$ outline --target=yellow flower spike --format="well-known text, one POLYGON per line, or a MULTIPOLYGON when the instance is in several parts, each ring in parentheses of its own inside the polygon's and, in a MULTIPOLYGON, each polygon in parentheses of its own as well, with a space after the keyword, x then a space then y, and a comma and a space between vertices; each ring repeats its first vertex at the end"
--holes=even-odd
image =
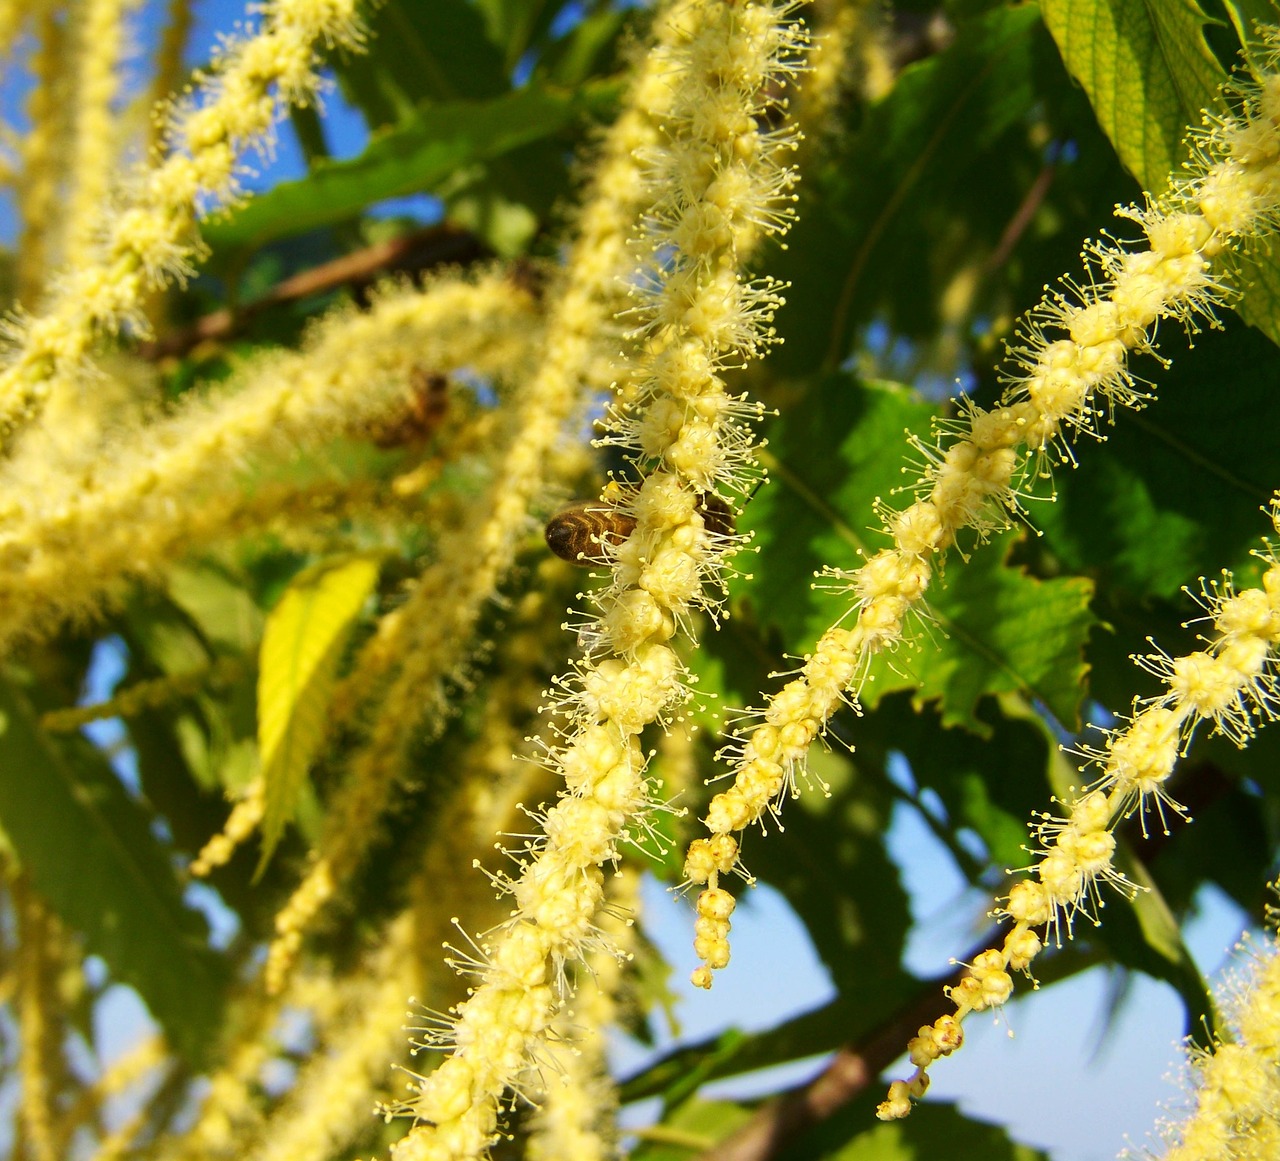
POLYGON ((617 996, 621 988, 624 964, 630 957, 635 935, 631 918, 639 902, 639 874, 625 866, 610 882, 608 904, 601 916, 601 928, 610 945, 591 952, 578 979, 573 1009, 559 1019, 547 1047, 549 1063, 545 1087, 536 1100, 526 1152, 531 1161, 603 1161, 616 1155, 617 1128, 614 1122, 619 1097, 609 1077, 605 1049, 605 1030, 617 1022, 617 996))
MULTIPOLYGON (((335 821, 306 877, 276 918, 276 937, 268 957, 267 986, 279 989, 289 975, 304 932, 330 897, 329 883, 347 876, 360 861, 403 771, 408 721, 441 720, 445 707, 443 688, 469 650, 475 625, 510 564, 531 505, 544 488, 546 458, 583 389, 601 386, 592 372, 601 339, 620 293, 615 284, 628 258, 628 232, 645 189, 638 160, 656 139, 655 121, 669 101, 662 53, 647 57, 636 85, 652 99, 624 108, 608 136, 597 164, 588 201, 578 221, 578 233, 546 322, 542 360, 524 387, 510 426, 511 442, 498 459, 501 465, 494 484, 476 502, 471 520, 441 548, 440 558, 387 625, 386 640, 375 638, 359 661, 344 697, 352 708, 372 693, 394 657, 409 657, 378 704, 378 717, 330 814, 335 821)), ((657 23, 669 33, 681 10, 679 5, 657 23)), ((471 311, 455 312, 462 325, 475 327, 471 311)), ((595 755, 605 772, 615 765, 599 754, 597 737, 595 755)), ((579 767, 576 776, 591 782, 591 772, 579 767)), ((478 332, 483 349, 495 336, 478 332)))
POLYGON ((205 78, 201 105, 194 99, 175 108, 167 134, 173 153, 136 174, 121 201, 104 215, 95 260, 70 267, 50 282, 50 296, 39 317, 19 321, 9 329, 15 346, 0 376, 0 433, 5 439, 39 412, 54 383, 75 377, 97 337, 115 334, 125 325, 144 327, 140 307, 144 293, 191 274, 199 249, 194 226, 200 209, 228 204, 240 196, 235 171, 244 149, 264 145, 289 104, 306 104, 318 90, 321 49, 338 45, 353 51, 361 45, 361 32, 353 0, 278 0, 262 5, 256 33, 225 48, 212 75, 205 78))
POLYGON ((469 364, 482 373, 498 373, 526 350, 534 320, 529 298, 513 293, 507 279, 491 274, 477 279, 438 279, 422 291, 394 289, 379 294, 368 311, 338 310, 314 328, 302 351, 249 363, 227 392, 192 401, 166 420, 119 432, 110 458, 58 472, 40 444, 26 454, 20 441, 13 459, 0 464, 6 507, 0 519, 0 642, 55 628, 67 619, 93 613, 123 577, 149 575, 197 543, 238 529, 244 508, 228 501, 229 485, 246 466, 279 449, 315 448, 343 433, 361 433, 399 407, 404 383, 418 358, 446 368, 469 364))
POLYGON ((63 970, 70 968, 62 925, 34 889, 26 873, 18 872, 7 859, 8 885, 16 926, 22 936, 12 970, 17 1025, 24 1047, 17 1064, 21 1085, 16 1119, 36 1161, 57 1161, 55 1091, 52 1084, 65 1022, 65 1003, 57 983, 63 970))
MULTIPOLYGON (((895 545, 872 556, 857 571, 831 570, 826 574, 845 585, 855 600, 856 620, 849 630, 849 683, 835 696, 809 696, 828 679, 823 653, 808 658, 799 676, 746 717, 737 740, 722 751, 733 758, 734 785, 714 798, 705 822, 713 836, 743 828, 780 809, 780 794, 804 779, 805 755, 799 741, 821 731, 842 699, 854 704, 870 656, 896 648, 905 637, 908 617, 926 594, 933 572, 932 558, 944 554, 967 527, 981 540, 1022 514, 1021 490, 1032 480, 1048 475, 1051 458, 1074 463, 1073 441, 1081 434, 1097 435, 1099 418, 1118 406, 1141 407, 1149 398, 1128 369, 1129 353, 1151 350, 1158 321, 1173 318, 1192 328, 1225 296, 1225 286, 1210 264, 1223 249, 1272 230, 1280 217, 1280 149, 1263 143, 1277 135, 1273 88, 1255 88, 1242 102, 1242 114, 1195 136, 1199 163, 1159 201, 1120 212, 1143 227, 1150 249, 1127 251, 1103 242, 1085 248, 1091 269, 1083 282, 1066 279, 1025 316, 1008 351, 1012 366, 1003 398, 991 412, 970 404, 955 425, 940 425, 938 447, 916 444, 929 464, 916 486, 916 501, 900 512, 884 512, 884 526, 895 545), (785 781, 760 779, 747 738, 760 720, 787 734, 785 781), (1233 154, 1238 131, 1248 138, 1247 161, 1233 154), (773 784, 773 797, 760 797, 773 784)), ((1178 705, 1172 753, 1188 741, 1182 719, 1205 710, 1217 729, 1239 742, 1251 728, 1251 714, 1275 703, 1275 679, 1256 646, 1220 647, 1202 663, 1183 663, 1180 680, 1190 697, 1167 696, 1178 705)), ((1057 849, 1046 854, 1038 872, 1053 898, 1078 902, 1094 889, 1092 871, 1109 878, 1107 840, 1095 838, 1075 849, 1091 871, 1083 872, 1074 855, 1057 849)), ((1163 754, 1155 764, 1162 773, 1143 773, 1153 752, 1124 756, 1137 784, 1148 787, 1168 776, 1163 754)), ((1152 658, 1142 664, 1164 680, 1170 659, 1152 658)), ((1121 793, 1117 810, 1138 800, 1121 793)), ((703 983, 711 978, 705 964, 696 973, 703 983)))
MULTIPOLYGON (((34 82, 25 110, 31 127, 21 143, 21 169, 16 191, 21 226, 16 255, 16 302, 29 308, 44 293, 56 238, 55 230, 60 217, 54 212, 61 173, 61 157, 65 150, 65 109, 57 99, 57 88, 66 64, 65 31, 52 5, 40 10, 34 21, 37 44, 29 62, 34 82)), ((11 38, 18 29, 19 13, 7 12, 4 18, 11 38)))
POLYGON ((119 65, 125 39, 124 18, 127 9, 135 6, 137 0, 90 0, 75 22, 77 43, 75 47, 77 96, 72 131, 75 157, 69 168, 73 181, 66 209, 64 261, 72 267, 92 260, 95 235, 102 218, 103 206, 107 204, 111 177, 119 158, 120 134, 111 107, 116 95, 119 65))
MULTIPOLYGON (((538 791, 546 775, 534 765, 510 757, 522 744, 510 715, 511 705, 524 703, 537 688, 525 669, 504 668, 489 690, 477 739, 462 756, 456 787, 425 844, 420 863, 406 884, 410 908, 393 920, 381 945, 352 965, 352 974, 321 982, 298 972, 282 995, 266 1002, 269 1014, 285 1009, 309 1013, 317 1041, 325 1047, 300 1066, 299 1080, 287 1098, 252 1135, 252 1149, 227 1143, 225 1129, 253 1109, 267 1030, 256 1025, 244 1042, 256 1051, 232 1054, 214 1077, 207 1097, 190 1132, 162 1143, 159 1161, 199 1161, 232 1154, 250 1161, 322 1161, 351 1146, 368 1124, 370 1093, 386 1086, 393 1063, 405 1062, 405 998, 426 988, 434 1003, 444 1007, 462 993, 461 983, 439 973, 435 949, 455 930, 453 916, 464 916, 468 926, 484 929, 501 920, 507 909, 491 895, 484 880, 461 877, 445 898, 438 885, 476 857, 491 854, 492 834, 513 829, 522 817, 519 801, 538 791)), ((534 648, 548 635, 546 620, 533 608, 521 614, 503 648, 515 652, 534 648)), ((541 955, 525 956, 542 968, 541 955)), ((529 978, 530 987, 545 981, 529 978)))
MULTIPOLYGON (((644 761, 634 740, 650 724, 664 721, 687 696, 684 668, 667 642, 669 624, 686 625, 694 608, 713 606, 717 598, 707 591, 738 538, 710 536, 688 500, 718 489, 741 494, 750 462, 750 439, 736 405, 704 406, 724 391, 715 370, 759 353, 770 340, 767 323, 779 299, 772 286, 744 281, 732 232, 722 222, 758 218, 791 184, 782 159, 792 143, 786 132, 762 131, 750 111, 763 108, 759 79, 784 82, 795 70, 803 33, 786 22, 787 7, 721 4, 718 0, 688 0, 670 11, 650 60, 663 69, 669 88, 665 138, 653 152, 646 184, 654 200, 635 248, 646 268, 628 315, 636 333, 656 340, 629 378, 635 384, 610 414, 613 431, 606 441, 624 445, 653 469, 643 504, 623 499, 637 527, 622 545, 601 545, 612 566, 611 583, 592 597, 600 619, 585 635, 594 649, 558 687, 561 744, 550 751, 550 764, 569 773, 573 785, 545 815, 546 832, 516 857, 522 868, 511 890, 517 907, 510 922, 487 942, 476 988, 441 1041, 454 1050, 402 1108, 420 1122, 393 1150, 395 1161, 472 1157, 489 1145, 495 1131, 497 1103, 527 1065, 536 1064, 567 987, 566 966, 603 938, 594 918, 602 897, 600 862, 612 860, 625 830, 648 808, 644 761), (560 990, 515 991, 496 972, 505 944, 530 927, 538 931, 560 990), (766 178, 738 183, 746 204, 721 203, 718 216, 700 212, 716 176, 756 167, 766 178), (601 758, 601 729, 628 757, 606 770, 587 761, 584 749, 601 758), (670 616, 653 619, 639 590, 670 616), (726 72, 707 71, 707 60, 733 62, 726 72), (626 646, 620 657, 605 650, 620 643, 626 646)), ((726 920, 709 919, 718 938, 726 920)))
POLYGON ((1208 1050, 1190 1049, 1190 1111, 1182 1121, 1162 1124, 1161 1134, 1170 1147, 1162 1154, 1166 1161, 1212 1161, 1223 1157, 1236 1161, 1261 1161, 1274 1156, 1280 1135, 1277 1131, 1277 1110, 1280 1106, 1280 1039, 1277 1035, 1280 1016, 1280 950, 1274 931, 1269 931, 1259 944, 1246 937, 1237 947, 1247 962, 1228 977, 1221 996, 1230 1040, 1217 1039, 1208 1050))
MULTIPOLYGON (((1126 726, 1109 732, 1103 747, 1082 747, 1079 752, 1102 771, 1097 783, 1069 804, 1066 818, 1043 818, 1036 829, 1043 846, 1033 870, 1036 879, 1017 882, 996 914, 1015 920, 1001 950, 981 953, 968 977, 949 992, 959 1020, 969 1012, 1004 1003, 1013 989, 1009 970, 1027 971, 1044 944, 1033 928, 1047 927, 1060 939, 1064 928, 1069 938, 1077 911, 1097 911, 1100 883, 1133 890, 1113 864, 1116 843, 1112 828, 1121 817, 1153 809, 1163 822, 1165 807, 1182 814, 1184 809, 1168 797, 1164 784, 1202 721, 1243 746, 1260 722, 1278 716, 1277 658, 1269 593, 1274 590, 1277 563, 1269 547, 1258 554, 1268 565, 1263 588, 1235 592, 1230 583, 1205 587, 1199 599, 1218 635, 1205 641, 1206 648, 1179 659, 1160 653, 1135 659, 1144 669, 1161 676, 1169 692, 1136 704, 1126 726)), ((1223 1126, 1206 1114, 1182 1141, 1181 1151, 1198 1159, 1201 1138, 1222 1139, 1223 1126)), ((1231 1065, 1234 1055, 1224 1056, 1215 1100, 1230 1088, 1238 1098, 1251 1082, 1231 1065)), ((877 1113, 884 1118, 901 1117, 910 1110, 901 1103, 902 1089, 895 1089, 877 1113)), ((1280 516, 1279 494, 1272 501, 1273 524, 1280 516)), ((928 1067, 913 1059, 919 1072, 928 1067)))

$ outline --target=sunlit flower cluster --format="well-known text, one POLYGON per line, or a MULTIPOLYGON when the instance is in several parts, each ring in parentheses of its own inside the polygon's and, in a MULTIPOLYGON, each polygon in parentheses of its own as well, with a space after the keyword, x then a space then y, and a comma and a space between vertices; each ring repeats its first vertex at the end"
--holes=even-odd
MULTIPOLYGON (((1173 1111, 1160 1130, 1166 1147, 1142 1150, 1142 1156, 1163 1161, 1264 1161, 1275 1156, 1280 1145, 1280 950, 1273 930, 1257 941, 1246 935, 1235 949, 1240 962, 1219 990, 1224 1016, 1223 1032, 1214 1037, 1208 1049, 1188 1045, 1187 1108, 1173 1111)), ((1270 923, 1277 918, 1272 907, 1270 923)))
POLYGON ((195 225, 198 213, 235 199, 244 150, 254 147, 267 151, 275 122, 291 104, 304 104, 316 98, 321 50, 334 45, 356 50, 362 41, 355 0, 278 0, 264 6, 258 34, 226 45, 215 71, 191 99, 174 107, 168 133, 168 155, 160 165, 140 168, 93 248, 93 256, 53 278, 40 312, 9 328, 14 348, 0 376, 0 429, 9 434, 41 409, 53 384, 63 378, 73 383, 85 371, 96 340, 125 328, 146 332, 141 306, 146 292, 191 274, 201 247, 195 225))
POLYGON ((590 651, 557 689, 558 743, 548 747, 547 764, 563 777, 565 788, 555 805, 534 816, 541 829, 515 857, 519 872, 504 884, 515 902, 512 920, 480 942, 466 964, 478 979, 470 997, 426 1039, 452 1050, 404 1107, 419 1123, 392 1151, 396 1161, 474 1157, 484 1152, 497 1133, 500 1100, 513 1087, 546 1086, 546 1038, 565 997, 567 964, 608 943, 595 917, 603 901, 603 870, 651 808, 639 734, 651 724, 670 722, 687 695, 686 672, 670 642, 695 609, 713 604, 712 586, 735 537, 712 526, 712 495, 741 492, 751 461, 743 401, 728 394, 720 372, 763 349, 777 290, 743 277, 740 260, 763 233, 781 228, 788 219, 792 133, 760 126, 770 85, 784 83, 797 67, 803 33, 772 5, 733 5, 707 1, 678 6, 648 63, 669 93, 664 134, 646 159, 652 204, 637 244, 642 267, 629 320, 644 349, 632 389, 612 414, 612 440, 627 447, 643 480, 619 485, 600 502, 634 520, 634 530, 619 543, 602 537, 597 545, 611 565, 610 582, 594 596, 596 611, 579 634, 590 651))
MULTIPOLYGON (((726 751, 733 764, 734 782, 712 800, 705 820, 710 836, 693 842, 684 868, 688 882, 707 885, 699 903, 697 984, 706 987, 729 958, 728 931, 734 900, 720 885, 722 875, 740 869, 736 833, 780 808, 780 800, 803 780, 808 747, 841 703, 854 703, 871 655, 893 650, 905 639, 911 614, 918 615, 940 559, 966 528, 981 539, 1023 517, 1023 496, 1056 462, 1074 462, 1074 439, 1094 434, 1117 406, 1141 407, 1151 396, 1129 367, 1131 354, 1151 350, 1160 319, 1175 319, 1193 328, 1226 293, 1211 263, 1232 245, 1272 228, 1280 197, 1280 82, 1269 74, 1249 95, 1238 117, 1218 120, 1198 141, 1199 169, 1145 209, 1123 211, 1143 228, 1145 250, 1094 242, 1086 251, 1089 275, 1079 283, 1067 280, 1026 317, 1010 350, 1012 366, 1002 403, 989 411, 967 402, 961 422, 941 425, 937 445, 915 444, 927 465, 915 488, 917 500, 901 511, 884 510, 884 530, 893 542, 855 571, 828 570, 856 601, 853 625, 828 629, 793 679, 748 719, 726 751)), ((1213 717, 1230 723, 1232 694, 1213 717)))
MULTIPOLYGON (((1043 947, 1041 931, 1070 934, 1075 917, 1082 911, 1096 921, 1102 884, 1133 891, 1114 864, 1116 822, 1136 811, 1166 812, 1182 810, 1164 786, 1199 726, 1206 723, 1243 747, 1258 726, 1277 717, 1280 632, 1280 563, 1269 549, 1261 587, 1235 592, 1229 584, 1205 587, 1201 600, 1214 631, 1202 650, 1176 659, 1160 653, 1137 659, 1140 665, 1161 678, 1167 688, 1161 695, 1137 701, 1125 725, 1109 730, 1102 747, 1084 747, 1083 754, 1100 771, 1094 783, 1064 807, 1063 817, 1044 816, 1034 830, 1040 842, 1031 876, 1016 882, 998 913, 1013 922, 1000 947, 980 953, 961 982, 949 992, 956 1011, 921 1029, 908 1048, 916 1071, 909 1080, 894 1082, 879 1114, 884 1118, 903 1116, 928 1087, 928 1066, 962 1044, 961 1023, 968 1013, 1002 1005, 1013 992, 1012 971, 1026 972, 1043 947)), ((1280 531, 1280 497, 1272 505, 1272 522, 1280 531)))

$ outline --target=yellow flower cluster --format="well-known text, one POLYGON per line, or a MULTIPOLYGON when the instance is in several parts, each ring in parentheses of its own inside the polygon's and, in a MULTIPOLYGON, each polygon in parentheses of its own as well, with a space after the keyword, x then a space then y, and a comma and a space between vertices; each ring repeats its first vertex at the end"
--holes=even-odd
MULTIPOLYGON (((578 234, 563 271, 547 295, 553 299, 540 338, 539 365, 516 390, 514 407, 492 452, 493 480, 438 549, 436 562, 421 575, 404 604, 384 617, 375 636, 362 651, 334 709, 343 718, 378 691, 377 717, 330 814, 333 820, 305 877, 278 915, 266 973, 268 990, 280 991, 310 925, 358 865, 391 801, 418 723, 436 731, 447 714, 446 681, 456 679, 473 646, 475 625, 512 563, 531 510, 546 489, 550 454, 566 423, 599 381, 600 347, 608 339, 629 252, 629 230, 646 194, 640 159, 657 143, 656 123, 670 103, 660 55, 647 61, 638 75, 631 98, 606 138, 578 225, 578 234), (379 681, 397 657, 405 660, 387 688, 380 691, 379 681)), ((681 7, 677 6, 658 23, 669 34, 681 7)), ((494 352, 509 346, 490 334, 494 352)))
POLYGON ((553 1041, 547 1045, 550 1061, 547 1084, 532 1115, 527 1154, 529 1161, 604 1161, 617 1156, 616 1126, 617 1094, 609 1076, 606 1048, 606 1034, 618 1021, 618 995, 622 985, 623 967, 635 942, 632 923, 639 904, 639 873, 633 868, 622 868, 609 886, 606 905, 599 919, 608 944, 592 954, 578 974, 573 1006, 562 1013, 553 1041))
MULTIPOLYGON (((957 1011, 920 1030, 908 1047, 916 1071, 907 1081, 895 1081, 878 1114, 885 1120, 907 1115, 912 1100, 927 1090, 929 1065, 956 1050, 963 1040, 960 1024, 968 1013, 1002 1005, 1013 992, 1012 971, 1027 971, 1043 945, 1039 930, 1068 931, 1081 908, 1093 913, 1099 901, 1099 885, 1108 882, 1127 890, 1130 886, 1113 864, 1115 824, 1120 818, 1146 808, 1182 810, 1168 795, 1164 784, 1202 722, 1243 746, 1260 723, 1274 719, 1280 711, 1280 561, 1269 552, 1261 587, 1234 592, 1229 584, 1205 589, 1203 600, 1215 632, 1204 650, 1176 659, 1158 653, 1138 660, 1140 665, 1161 677, 1168 689, 1160 696, 1137 702, 1126 726, 1110 731, 1103 747, 1083 750, 1101 771, 1095 783, 1069 805, 1065 818, 1044 818, 1037 827, 1040 848, 1032 876, 1016 883, 998 913, 1013 921, 1001 948, 982 952, 950 995, 957 1011)), ((1272 505, 1273 526, 1280 532, 1280 495, 1272 505)))
POLYGON ((109 217, 95 247, 94 260, 80 263, 50 281, 47 305, 38 316, 21 319, 6 329, 15 349, 0 374, 0 431, 5 437, 39 411, 56 380, 73 380, 86 366, 96 338, 127 328, 146 331, 139 305, 148 291, 190 274, 200 246, 194 223, 199 212, 235 200, 242 154, 250 147, 266 148, 275 123, 288 106, 313 100, 319 84, 320 51, 325 45, 359 48, 361 33, 355 14, 356 0, 277 0, 264 6, 257 34, 227 45, 213 75, 205 79, 202 101, 194 98, 174 109, 168 134, 169 155, 161 162, 141 169, 109 217))
POLYGON ((1217 1041, 1211 1051, 1193 1051, 1190 1058, 1193 1104, 1189 1117, 1170 1128, 1174 1142, 1162 1156, 1163 1161, 1270 1161, 1280 1151, 1280 948, 1274 935, 1268 935, 1264 947, 1252 951, 1252 964, 1230 989, 1227 1023, 1236 1037, 1231 1042, 1217 1041))
POLYGON ((567 990, 565 964, 608 942, 595 920, 603 899, 603 864, 617 860, 619 845, 650 807, 640 732, 667 720, 686 695, 685 670, 669 642, 695 609, 715 602, 705 591, 736 539, 707 520, 714 490, 741 491, 750 456, 744 401, 728 394, 720 371, 758 352, 769 339, 768 322, 779 297, 771 284, 748 282, 739 271, 743 251, 787 221, 792 177, 785 163, 794 135, 762 125, 773 92, 794 73, 803 33, 787 20, 787 7, 700 0, 678 6, 649 62, 669 96, 664 135, 651 155, 647 186, 653 199, 637 249, 642 261, 631 319, 646 348, 627 401, 613 410, 611 441, 626 445, 646 478, 602 504, 619 507, 636 525, 625 541, 600 545, 611 564, 611 582, 594 596, 597 612, 580 634, 589 653, 559 685, 559 744, 548 747, 547 764, 564 778, 565 790, 539 819, 543 833, 515 856, 520 874, 506 884, 516 905, 510 921, 483 941, 469 966, 478 979, 470 997, 428 1037, 428 1043, 453 1050, 402 1109, 420 1122, 392 1151, 396 1161, 479 1157, 497 1136, 499 1103, 512 1086, 533 1087, 525 1075, 541 1063, 547 1036, 567 990))
POLYGON ((962 529, 984 537, 1021 514, 1021 491, 1056 459, 1070 463, 1076 435, 1097 432, 1099 421, 1118 406, 1139 406, 1147 399, 1128 367, 1131 352, 1150 350, 1158 321, 1172 317, 1192 326, 1225 292, 1210 263, 1238 240, 1272 229, 1280 200, 1280 76, 1267 75, 1247 97, 1239 117, 1221 120, 1199 142, 1199 169, 1148 209, 1124 211, 1145 231, 1147 249, 1130 251, 1098 243, 1089 248, 1093 268, 1081 287, 1067 282, 1030 313, 1010 351, 1015 365, 1002 403, 991 411, 969 404, 962 420, 937 447, 917 445, 929 464, 916 489, 919 498, 903 511, 885 513, 885 530, 894 542, 853 572, 829 571, 857 600, 853 626, 829 628, 794 679, 753 714, 727 752, 733 759, 735 782, 712 800, 705 822, 711 834, 691 844, 684 869, 688 882, 707 885, 698 902, 697 951, 703 963, 692 975, 696 985, 710 987, 713 971, 729 962, 728 930, 734 901, 718 881, 740 865, 736 833, 778 808, 784 792, 797 788, 810 744, 842 701, 854 702, 870 656, 897 647, 933 578, 936 559, 953 547, 962 529))
POLYGON ((482 373, 502 371, 530 340, 533 302, 498 274, 474 280, 455 278, 432 283, 425 291, 390 290, 368 312, 340 311, 315 329, 304 351, 249 365, 234 392, 195 401, 164 421, 115 434, 110 454, 59 472, 41 455, 18 455, 0 469, 5 494, 0 506, 0 642, 51 628, 97 608, 127 577, 149 576, 191 546, 237 530, 238 505, 223 503, 236 474, 274 452, 319 446, 343 433, 359 433, 396 412, 416 358, 447 367, 469 364, 482 373))

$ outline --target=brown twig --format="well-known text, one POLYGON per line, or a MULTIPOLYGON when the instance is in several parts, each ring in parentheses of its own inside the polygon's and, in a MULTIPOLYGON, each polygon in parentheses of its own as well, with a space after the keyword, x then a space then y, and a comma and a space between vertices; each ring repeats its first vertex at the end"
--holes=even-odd
MULTIPOLYGON (((982 942, 970 950, 949 976, 924 985, 918 995, 886 1023, 859 1042, 840 1048, 818 1077, 765 1103, 742 1128, 700 1156, 698 1161, 766 1161, 863 1093, 904 1050, 908 1041, 922 1027, 953 1008, 944 990, 959 983, 976 957, 984 951, 1002 945, 1006 928, 994 928, 982 942)), ((1220 769, 1205 761, 1188 770, 1179 789, 1180 797, 1197 809, 1204 809, 1224 794, 1231 784, 1220 769)), ((1134 817, 1121 825, 1126 838, 1139 849, 1144 860, 1151 860, 1172 838, 1162 830, 1151 831, 1144 837, 1138 820, 1134 817)))
POLYGON ((1049 193, 1057 172, 1057 165, 1051 161, 1044 165, 1027 191, 1016 212, 1007 224, 997 245, 985 264, 985 271, 989 273, 998 269, 1008 261, 1014 248, 1030 224, 1049 193))
MULTIPOLYGON (((924 984, 913 1001, 858 1044, 841 1047, 818 1077, 763 1104, 742 1128, 701 1155, 698 1161, 766 1161, 861 1094, 869 1085, 877 1083, 881 1072, 903 1053, 906 1044, 922 1025, 929 1024, 952 1007, 943 989, 957 984, 968 969, 962 963, 947 977, 924 984)), ((1001 942, 1003 931, 997 930, 964 957, 970 962, 982 951, 1001 942)))
POLYGON ((148 361, 183 355, 202 342, 228 338, 259 313, 271 307, 322 293, 347 284, 360 293, 377 277, 393 272, 416 273, 445 264, 472 262, 487 255, 487 249, 474 234, 446 223, 412 232, 359 250, 284 279, 260 299, 233 309, 227 307, 204 316, 194 324, 139 346, 139 354, 148 361))

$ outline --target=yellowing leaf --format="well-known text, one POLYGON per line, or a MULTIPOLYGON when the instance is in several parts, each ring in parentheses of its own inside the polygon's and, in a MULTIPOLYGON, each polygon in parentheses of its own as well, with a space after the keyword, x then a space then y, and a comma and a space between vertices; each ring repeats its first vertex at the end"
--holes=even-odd
POLYGON ((1159 195, 1188 153, 1184 140, 1189 127, 1199 127, 1203 109, 1215 109, 1220 101, 1218 87, 1227 77, 1210 50, 1203 33, 1208 19, 1193 0, 1172 0, 1157 4, 1110 4, 1087 0, 1045 0, 1040 8, 1068 69, 1087 92, 1101 126, 1124 163, 1148 191, 1159 195))
POLYGON ((265 794, 262 861, 264 865, 296 809, 309 767, 324 741, 327 727, 326 714, 339 660, 358 613, 377 580, 379 560, 365 556, 347 556, 324 562, 296 577, 267 619, 261 650, 258 689, 258 737, 265 794))
MULTIPOLYGON (((1205 40, 1205 28, 1212 22, 1195 0, 1165 0, 1161 3, 1100 3, 1095 0, 1042 0, 1041 10, 1068 69, 1086 91, 1102 129, 1108 135, 1122 161, 1150 193, 1161 194, 1188 155, 1187 134, 1203 122, 1202 110, 1223 111, 1220 87, 1229 79, 1205 40)), ((1226 260, 1234 272, 1230 282, 1243 294, 1233 305, 1245 320, 1280 344, 1280 272, 1277 268, 1275 239, 1263 238, 1250 250, 1226 260)), ((1265 7, 1250 1, 1245 12, 1238 3, 1226 6, 1238 32, 1248 32, 1265 7)))

